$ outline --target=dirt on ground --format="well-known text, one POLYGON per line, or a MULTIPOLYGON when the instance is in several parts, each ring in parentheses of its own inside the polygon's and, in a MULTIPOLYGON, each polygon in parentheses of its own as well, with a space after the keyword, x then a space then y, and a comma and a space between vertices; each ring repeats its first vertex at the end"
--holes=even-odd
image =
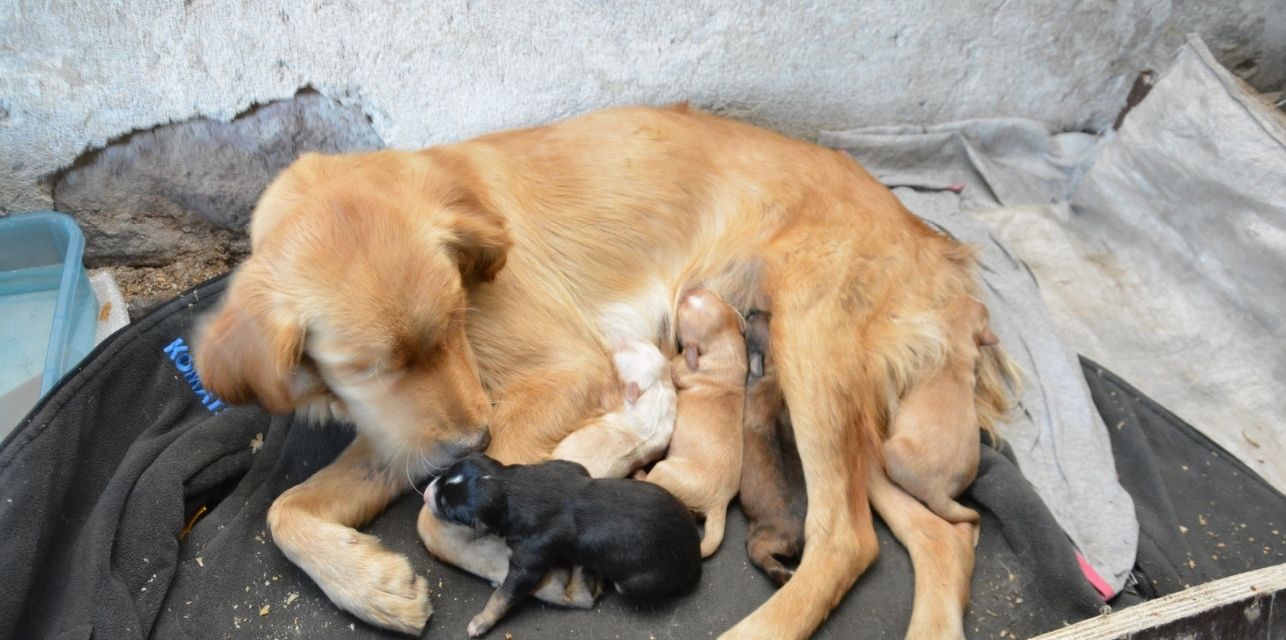
POLYGON ((183 291, 208 279, 228 271, 238 264, 245 256, 224 246, 215 246, 206 251, 188 254, 178 260, 167 265, 159 266, 104 265, 116 281, 126 302, 131 321, 136 321, 150 311, 183 291))

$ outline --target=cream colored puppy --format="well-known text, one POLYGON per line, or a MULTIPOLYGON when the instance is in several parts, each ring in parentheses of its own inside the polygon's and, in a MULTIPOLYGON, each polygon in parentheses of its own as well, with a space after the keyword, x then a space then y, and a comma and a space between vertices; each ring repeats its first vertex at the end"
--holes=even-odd
POLYGON ((662 456, 669 444, 675 426, 677 398, 669 363, 656 346, 643 340, 624 340, 618 343, 613 358, 618 377, 624 390, 624 404, 620 410, 607 413, 567 436, 554 451, 551 457, 576 462, 584 466, 593 478, 622 478, 662 456))

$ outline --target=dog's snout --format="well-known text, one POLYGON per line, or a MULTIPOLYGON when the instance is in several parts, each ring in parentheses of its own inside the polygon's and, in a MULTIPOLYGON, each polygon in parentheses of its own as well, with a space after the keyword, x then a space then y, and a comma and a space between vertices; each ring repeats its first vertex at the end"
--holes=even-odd
POLYGON ((475 451, 485 451, 488 447, 491 441, 491 435, 489 427, 483 426, 477 439, 478 441, 474 448, 475 451))
POLYGON ((468 437, 441 445, 441 452, 452 461, 462 459, 472 453, 485 451, 491 440, 489 428, 482 426, 468 437))

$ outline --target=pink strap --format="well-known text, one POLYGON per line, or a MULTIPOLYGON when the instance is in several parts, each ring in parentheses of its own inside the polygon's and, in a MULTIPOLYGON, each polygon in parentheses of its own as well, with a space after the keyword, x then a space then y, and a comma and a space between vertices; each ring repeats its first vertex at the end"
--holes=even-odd
POLYGON ((1106 583, 1086 560, 1079 551, 1076 551, 1076 555, 1081 571, 1090 583, 1105 601, 1110 600, 1115 594, 1114 590, 1106 583))

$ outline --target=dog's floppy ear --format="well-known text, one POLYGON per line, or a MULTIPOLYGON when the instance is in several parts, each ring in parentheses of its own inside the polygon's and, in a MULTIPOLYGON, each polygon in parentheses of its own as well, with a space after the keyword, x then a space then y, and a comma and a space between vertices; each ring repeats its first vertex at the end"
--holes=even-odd
POLYGON ((257 275, 247 263, 229 288, 226 298, 199 332, 194 348, 197 370, 206 388, 219 397, 232 404, 258 403, 272 413, 288 413, 295 409, 293 382, 302 354, 304 335, 303 327, 290 324, 273 315, 264 286, 256 281, 257 275))
POLYGON ((456 193, 451 207, 452 217, 450 223, 451 237, 447 242, 455 253, 464 283, 492 281, 505 265, 508 251, 513 244, 504 219, 486 207, 473 191, 462 189, 456 193))

